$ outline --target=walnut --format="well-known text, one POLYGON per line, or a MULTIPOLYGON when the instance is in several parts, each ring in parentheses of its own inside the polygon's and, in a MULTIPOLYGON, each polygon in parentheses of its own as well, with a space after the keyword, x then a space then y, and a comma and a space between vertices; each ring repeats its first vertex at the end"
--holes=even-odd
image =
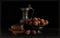
POLYGON ((29 35, 31 31, 30 30, 26 30, 25 33, 27 35, 29 35))
POLYGON ((35 35, 36 35, 36 31, 34 30, 32 30, 32 34, 35 35))

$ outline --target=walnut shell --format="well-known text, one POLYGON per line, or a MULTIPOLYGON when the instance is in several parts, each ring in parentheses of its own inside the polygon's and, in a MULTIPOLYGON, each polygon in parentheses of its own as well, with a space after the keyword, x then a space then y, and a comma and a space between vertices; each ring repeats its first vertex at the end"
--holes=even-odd
POLYGON ((27 35, 29 35, 31 31, 30 30, 26 30, 25 33, 27 35))
POLYGON ((34 30, 32 30, 32 34, 36 35, 36 31, 34 30))

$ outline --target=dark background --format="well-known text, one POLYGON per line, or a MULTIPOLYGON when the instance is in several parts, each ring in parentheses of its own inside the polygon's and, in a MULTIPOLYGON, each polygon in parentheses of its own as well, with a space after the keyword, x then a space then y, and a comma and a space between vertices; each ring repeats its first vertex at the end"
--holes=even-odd
MULTIPOLYGON (((22 16, 22 11, 18 8, 25 7, 29 4, 31 4, 31 6, 35 9, 34 16, 35 18, 36 16, 42 18, 49 20, 49 22, 48 26, 47 26, 43 29, 44 33, 43 35, 52 36, 58 36, 58 2, 54 1, 56 2, 53 2, 49 1, 51 2, 46 1, 48 2, 44 1, 46 2, 40 1, 32 2, 34 1, 30 2, 3 2, 2 5, 2 26, 1 30, 2 28, 2 33, 6 33, 4 34, 8 33, 8 27, 13 24, 19 23, 19 19, 20 20, 22 16)), ((31 17, 31 13, 30 12, 29 17, 31 17)))

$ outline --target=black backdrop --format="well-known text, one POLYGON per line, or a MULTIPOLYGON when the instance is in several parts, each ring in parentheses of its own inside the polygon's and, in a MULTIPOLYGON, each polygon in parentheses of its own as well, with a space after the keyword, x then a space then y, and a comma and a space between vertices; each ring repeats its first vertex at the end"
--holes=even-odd
MULTIPOLYGON (((3 2, 2 5, 2 21, 1 19, 2 23, 2 27, 1 30, 2 28, 2 33, 7 33, 8 31, 8 27, 10 27, 10 25, 14 24, 19 23, 19 21, 22 17, 22 12, 19 8, 28 6, 28 4, 32 4, 31 5, 35 10, 33 15, 34 17, 38 17, 43 18, 49 20, 49 22, 48 26, 45 27, 43 31, 45 31, 44 34, 47 35, 51 35, 49 36, 54 35, 58 35, 58 2, 55 2, 51 1, 53 2, 49 1, 51 2, 45 1, 46 2, 40 1, 35 1, 37 2, 30 1, 32 2, 3 2)), ((32 12, 30 12, 29 15, 30 18, 32 13, 32 12)))

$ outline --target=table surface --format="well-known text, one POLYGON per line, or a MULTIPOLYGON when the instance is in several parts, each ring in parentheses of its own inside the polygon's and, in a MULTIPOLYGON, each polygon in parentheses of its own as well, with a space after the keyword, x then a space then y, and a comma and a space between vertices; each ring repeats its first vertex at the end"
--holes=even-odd
POLYGON ((55 28, 47 28, 49 29, 45 28, 44 31, 46 32, 41 33, 43 34, 35 35, 31 35, 27 36, 25 35, 21 35, 15 36, 7 34, 9 33, 5 33, 1 36, 4 36, 4 38, 6 37, 13 38, 18 38, 16 37, 21 38, 41 38, 39 37, 44 38, 55 37, 56 38, 58 35, 58 30, 55 28), (46 30, 46 29, 47 29, 48 30, 46 30))

